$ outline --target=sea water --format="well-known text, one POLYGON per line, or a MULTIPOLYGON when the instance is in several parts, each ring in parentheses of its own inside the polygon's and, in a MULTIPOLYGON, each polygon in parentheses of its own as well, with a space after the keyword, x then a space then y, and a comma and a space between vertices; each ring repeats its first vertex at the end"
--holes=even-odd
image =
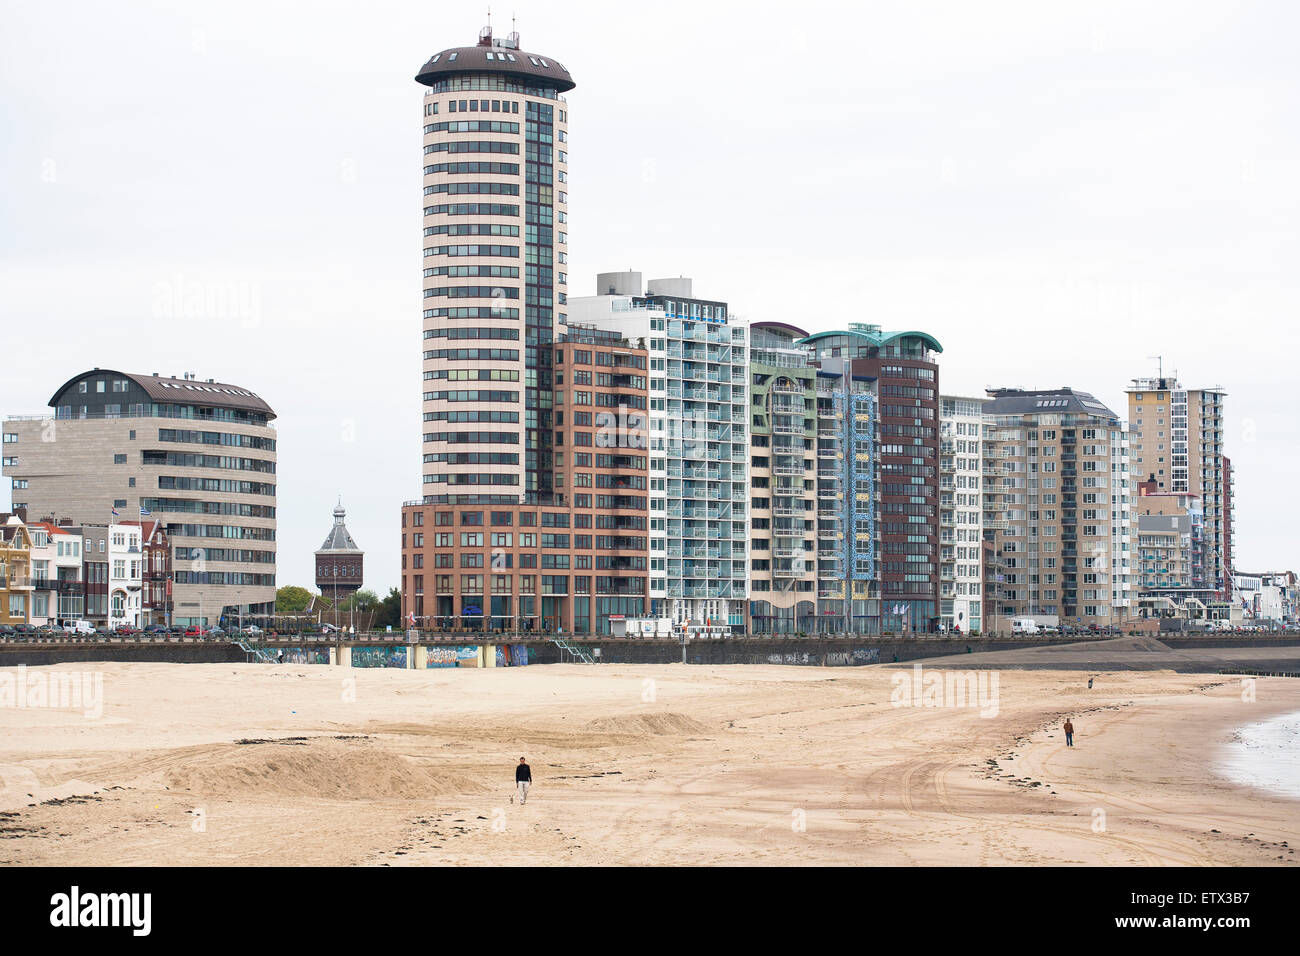
POLYGON ((1275 794, 1300 799, 1300 713, 1290 713, 1240 727, 1234 732, 1231 742, 1226 746, 1219 768, 1222 774, 1237 783, 1257 788, 1275 794))

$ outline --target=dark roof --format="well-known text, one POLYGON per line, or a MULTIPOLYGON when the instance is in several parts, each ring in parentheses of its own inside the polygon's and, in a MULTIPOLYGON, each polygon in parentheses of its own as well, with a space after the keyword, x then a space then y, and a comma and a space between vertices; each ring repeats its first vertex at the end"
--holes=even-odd
POLYGON ((427 61, 415 78, 420 83, 431 86, 448 77, 458 75, 490 73, 502 73, 532 85, 566 92, 576 86, 567 69, 555 59, 508 47, 495 45, 452 48, 437 53, 427 61))
POLYGON ((989 398, 983 406, 983 414, 997 416, 1036 414, 1080 413, 1117 420, 1119 416, 1093 395, 1066 387, 1046 390, 988 389, 989 398))
POLYGON ((334 525, 321 547, 316 553, 331 552, 343 552, 360 553, 360 549, 346 528, 344 521, 346 513, 340 502, 334 511, 334 525))
POLYGON ((132 374, 110 369, 93 369, 74 376, 56 390, 48 404, 55 408, 61 395, 76 383, 83 379, 105 375, 122 377, 130 380, 144 390, 152 401, 171 404, 198 404, 264 413, 271 419, 276 414, 268 404, 254 393, 239 386, 212 381, 188 380, 165 376, 132 374))
POLYGON ((760 321, 752 323, 751 329, 767 329, 778 331, 787 332, 800 339, 808 337, 808 333, 804 330, 787 323, 776 321, 760 321))

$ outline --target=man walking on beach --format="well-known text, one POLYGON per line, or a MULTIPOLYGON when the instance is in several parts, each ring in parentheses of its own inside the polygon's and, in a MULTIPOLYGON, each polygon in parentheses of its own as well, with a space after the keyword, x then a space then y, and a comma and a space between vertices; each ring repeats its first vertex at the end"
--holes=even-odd
POLYGON ((522 756, 516 770, 516 779, 521 805, 526 803, 527 792, 531 784, 531 769, 522 756))
POLYGON ((1074 729, 1073 725, 1068 718, 1067 719, 1063 727, 1066 739, 1066 744, 1068 747, 1072 747, 1072 741, 1074 729))

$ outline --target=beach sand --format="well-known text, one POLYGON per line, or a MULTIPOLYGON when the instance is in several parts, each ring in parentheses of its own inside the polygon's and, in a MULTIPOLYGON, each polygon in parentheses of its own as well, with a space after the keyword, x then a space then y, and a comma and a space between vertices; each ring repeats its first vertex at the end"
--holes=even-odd
MULTIPOLYGON (((1156 671, 1100 673, 1091 692, 1084 672, 1000 670, 996 717, 971 707, 894 707, 895 675, 911 681, 911 667, 815 668, 771 666, 559 665, 479 670, 349 670, 321 665, 111 663, 88 668, 103 675, 103 716, 92 720, 73 710, 0 707, 0 863, 33 865, 494 864, 1275 865, 1295 866, 1300 802, 1235 785, 1215 772, 1221 748, 1239 725, 1300 708, 1300 680, 1262 677, 1249 704, 1237 678, 1156 671), (526 755, 536 780, 526 807, 511 802, 514 764, 526 755), (1067 714, 1076 726, 1075 747, 1066 749, 1060 725, 1067 714)), ((75 665, 28 669, 29 675, 87 670, 75 665)))

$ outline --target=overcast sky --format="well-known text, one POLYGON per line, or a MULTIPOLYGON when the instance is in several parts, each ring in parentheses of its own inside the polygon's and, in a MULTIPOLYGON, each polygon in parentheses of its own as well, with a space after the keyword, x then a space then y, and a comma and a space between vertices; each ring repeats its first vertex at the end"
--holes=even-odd
MULTIPOLYGON (((492 6, 498 35, 508 33, 513 9, 524 50, 558 58, 570 69, 570 295, 592 294, 598 270, 694 276, 698 295, 729 300, 736 315, 824 330, 855 320, 930 332, 942 342, 941 391, 977 395, 990 386, 1079 387, 1124 414, 1128 379, 1156 372, 1156 354, 1191 387, 1221 385, 1229 391, 1226 442, 1237 471, 1237 568, 1293 568, 1300 521, 1291 493, 1300 462, 1296 417, 1298 132, 1296 6, 1285 3, 907 3, 517 2, 492 6)), ((0 27, 0 415, 40 413, 58 384, 91 366, 212 378, 254 389, 278 411, 278 583, 312 585, 312 561, 341 493, 353 535, 367 552, 366 585, 382 593, 398 583, 400 502, 420 496, 422 89, 412 76, 433 52, 474 43, 488 4, 432 2, 9 3, 0 27)))

